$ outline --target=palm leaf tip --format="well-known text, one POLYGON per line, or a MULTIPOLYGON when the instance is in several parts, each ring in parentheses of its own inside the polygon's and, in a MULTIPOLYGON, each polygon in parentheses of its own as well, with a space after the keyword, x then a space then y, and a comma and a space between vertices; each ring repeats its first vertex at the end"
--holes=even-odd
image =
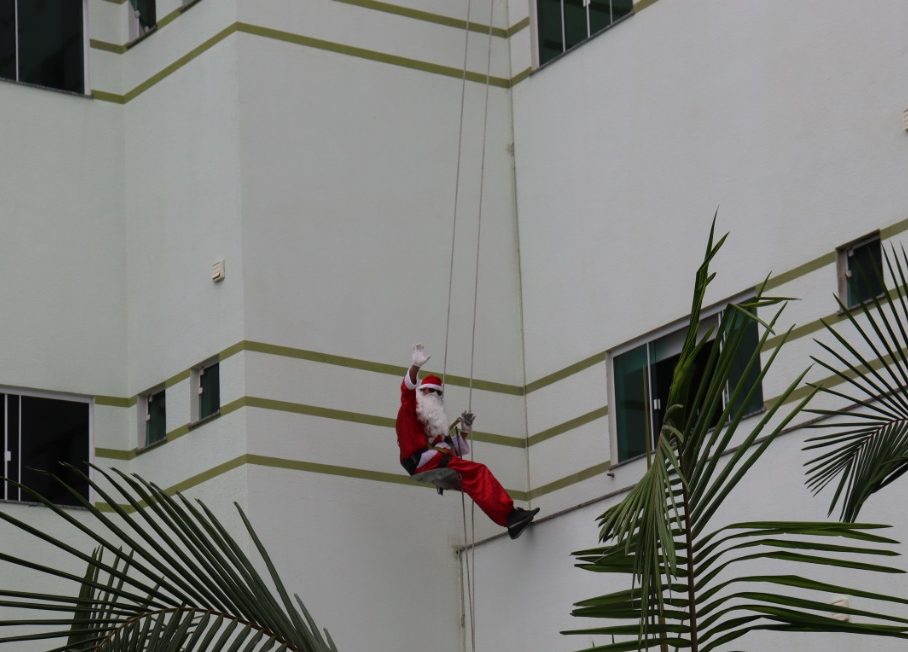
MULTIPOLYGON (((142 478, 92 466, 92 476, 82 475, 99 497, 113 509, 110 513, 87 503, 88 518, 78 517, 41 499, 62 521, 67 534, 55 536, 0 512, 0 519, 55 547, 61 553, 55 561, 65 568, 73 557, 84 564, 85 571, 78 575, 57 569, 53 564, 39 564, 11 555, 0 555, 0 561, 49 576, 72 589, 72 593, 57 595, 19 595, 0 602, 0 608, 31 610, 61 609, 70 613, 69 618, 45 619, 43 629, 27 635, 11 634, 0 637, 0 644, 22 639, 34 641, 62 639, 67 650, 126 650, 141 649, 174 650, 240 649, 261 652, 272 648, 305 652, 337 652, 329 633, 322 631, 297 597, 296 603, 276 597, 241 546, 207 507, 198 502, 195 506, 180 495, 170 496, 142 478), (67 542, 87 537, 96 547, 87 554, 67 542)), ((284 584, 242 509, 246 534, 264 558, 272 585, 283 591, 284 584)), ((0 589, 0 596, 14 593, 0 589)))

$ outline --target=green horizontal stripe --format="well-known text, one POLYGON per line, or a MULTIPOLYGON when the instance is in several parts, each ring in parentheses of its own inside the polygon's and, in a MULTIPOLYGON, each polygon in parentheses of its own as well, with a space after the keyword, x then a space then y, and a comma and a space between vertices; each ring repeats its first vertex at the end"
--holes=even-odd
POLYGON ((180 372, 172 376, 164 381, 165 388, 169 388, 177 384, 190 378, 191 372, 189 369, 180 372))
POLYGON ((273 410, 288 412, 331 419, 377 426, 393 428, 396 420, 388 417, 377 416, 298 403, 249 396, 244 398, 245 406, 273 410))
POLYGON ((95 450, 95 456, 98 457, 110 459, 125 460, 130 460, 136 457, 136 450, 121 450, 108 448, 96 447, 95 450))
POLYGON ((552 373, 526 385, 526 392, 529 393, 554 383, 598 364, 606 362, 606 352, 601 352, 587 358, 571 365, 563 369, 552 373))
MULTIPOLYGON (((489 26, 471 21, 468 25, 465 20, 401 6, 375 0, 335 0, 342 3, 431 23, 456 28, 462 30, 466 27, 471 31, 484 34, 489 34, 489 26)), ((491 30, 493 36, 505 38, 519 30, 520 22, 511 28, 506 29, 495 27, 491 30)))
MULTIPOLYGON (((237 22, 227 27, 128 92, 123 95, 94 89, 91 94, 95 99, 115 103, 124 104, 134 99, 196 58, 232 34, 238 32, 378 62, 460 79, 464 77, 469 81, 485 84, 487 80, 486 74, 468 71, 464 74, 462 69, 418 60, 314 38, 266 27, 237 22)), ((489 85, 502 88, 510 88, 512 84, 511 80, 499 77, 488 77, 489 85)))
POLYGON ((832 264, 836 263, 836 252, 830 252, 807 262, 777 276, 770 277, 763 290, 769 290, 780 286, 823 267, 832 264))
POLYGON ((908 219, 904 219, 880 230, 880 238, 883 240, 890 238, 903 232, 908 230, 908 219))
POLYGON ((121 54, 127 52, 127 46, 94 39, 90 39, 89 44, 90 48, 98 50, 121 54))
MULTIPOLYGON (((247 464, 251 465, 321 474, 410 486, 420 488, 427 488, 426 484, 415 482, 403 473, 393 473, 374 471, 358 468, 325 464, 254 454, 244 454, 188 478, 165 489, 165 494, 172 495, 187 490, 247 464)), ((515 500, 527 500, 529 493, 515 490, 507 490, 515 500)), ((113 511, 109 504, 100 502, 95 505, 104 512, 113 511)), ((120 505, 128 511, 132 511, 131 507, 120 505)))
POLYGON ((637 0, 634 4, 633 8, 635 13, 637 13, 649 7, 657 2, 657 0, 637 0))
MULTIPOLYGON (((485 74, 468 71, 464 73, 462 69, 395 55, 301 35, 272 28, 242 23, 236 23, 237 31, 271 39, 378 62, 460 79, 464 77, 469 81, 486 84, 487 78, 485 74)), ((498 77, 488 77, 489 85, 506 89, 511 86, 510 80, 498 77)))
POLYGON ((284 346, 268 344, 260 342, 245 340, 236 345, 243 350, 291 358, 300 359, 367 371, 402 377, 406 371, 407 367, 374 362, 284 346))
POLYGON ((608 407, 604 406, 597 409, 570 420, 547 429, 528 438, 528 446, 532 446, 546 440, 574 429, 598 419, 603 418, 608 415, 608 407))
POLYGON ((531 500, 592 478, 607 473, 611 465, 610 461, 605 461, 556 481, 551 482, 537 488, 533 489, 528 492, 527 499, 531 500))
POLYGON ((532 68, 528 67, 519 73, 511 79, 511 86, 514 86, 528 77, 529 77, 532 72, 532 68))
POLYGON ((93 397, 95 404, 98 405, 108 406, 122 408, 129 408, 136 404, 136 397, 129 398, 99 395, 93 397))
POLYGON ((507 36, 509 37, 526 28, 530 26, 530 17, 528 16, 523 19, 519 21, 512 26, 507 30, 507 36))

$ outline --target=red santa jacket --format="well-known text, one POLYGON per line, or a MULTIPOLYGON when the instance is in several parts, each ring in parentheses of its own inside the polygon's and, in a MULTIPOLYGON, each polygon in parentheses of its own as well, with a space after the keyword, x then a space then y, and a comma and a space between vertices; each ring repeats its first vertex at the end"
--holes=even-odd
POLYGON ((418 419, 416 411, 416 385, 410 386, 409 377, 405 376, 401 384, 401 402, 396 421, 396 429, 401 461, 405 460, 421 450, 428 448, 428 440, 423 427, 418 419))

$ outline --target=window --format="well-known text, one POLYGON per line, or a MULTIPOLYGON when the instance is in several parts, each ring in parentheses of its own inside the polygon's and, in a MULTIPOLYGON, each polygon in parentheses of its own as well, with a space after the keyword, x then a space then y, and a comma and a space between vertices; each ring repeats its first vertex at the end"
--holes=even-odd
POLYGON ((129 37, 131 41, 141 37, 152 30, 156 25, 156 4, 155 0, 129 0, 130 6, 129 17, 129 37))
POLYGON ((142 422, 144 433, 144 447, 150 446, 166 438, 166 413, 165 390, 161 388, 159 391, 149 392, 142 397, 141 403, 144 412, 142 422))
POLYGON ((613 24, 633 12, 633 0, 537 0, 537 18, 539 57, 540 66, 613 24))
MULTIPOLYGON (((89 403, 7 393, 1 393, 0 398, 0 416, 4 446, 3 470, 5 477, 19 482, 43 495, 55 504, 77 505, 77 500, 42 471, 47 471, 58 476, 84 498, 88 499, 88 483, 71 470, 60 465, 65 462, 72 465, 87 475, 89 452, 89 403)), ((29 502, 35 500, 29 493, 9 483, 4 483, 2 499, 29 502)))
MULTIPOLYGON (((622 462, 642 455, 646 452, 645 433, 650 432, 654 443, 663 422, 673 373, 680 355, 687 329, 683 327, 656 338, 635 345, 612 356, 612 380, 617 452, 617 461, 622 462)), ((728 334, 740 334, 741 342, 736 359, 731 363, 729 387, 725 388, 724 405, 730 400, 730 390, 743 378, 749 358, 759 345, 757 323, 736 312, 728 315, 736 321, 729 324, 728 334)), ((738 395, 733 410, 742 408, 745 414, 759 411, 763 405, 762 389, 758 384, 750 397, 738 395)), ((695 361, 695 377, 702 376, 713 348, 717 345, 715 339, 701 350, 695 361)), ((712 327, 714 333, 722 316, 721 312, 701 321, 702 332, 712 327)), ((746 378, 749 388, 759 379, 760 370, 758 366, 749 370, 746 378)), ((724 406, 718 406, 712 423, 718 423, 724 406)))
POLYGON ((838 249, 839 296, 848 308, 855 307, 884 293, 885 289, 883 277, 881 241, 877 233, 838 249))
POLYGON ((218 413, 220 406, 219 375, 219 364, 215 362, 206 366, 199 367, 194 375, 195 385, 198 398, 196 406, 196 420, 201 420, 218 413))
POLYGON ((68 91, 84 92, 83 0, 0 0, 0 77, 68 91))

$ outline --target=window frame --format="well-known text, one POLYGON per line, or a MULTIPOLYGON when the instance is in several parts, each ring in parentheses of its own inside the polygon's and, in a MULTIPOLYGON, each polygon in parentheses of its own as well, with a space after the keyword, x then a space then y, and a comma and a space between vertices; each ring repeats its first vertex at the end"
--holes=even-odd
POLYGON ((885 267, 883 261, 883 243, 879 231, 875 231, 836 248, 836 265, 838 298, 848 310, 854 309, 886 294, 885 267), (881 289, 877 294, 852 303, 849 291, 849 281, 851 277, 851 271, 849 261, 852 256, 852 252, 857 249, 873 243, 877 243, 880 259, 881 289))
POLYGON ((138 431, 141 444, 137 447, 139 451, 143 451, 165 443, 167 440, 167 422, 166 413, 167 397, 166 392, 167 388, 162 384, 145 391, 139 395, 137 416, 138 418, 138 431), (149 406, 153 398, 160 394, 164 401, 164 421, 163 436, 159 439, 153 441, 149 441, 149 427, 151 416, 149 406))
MULTIPOLYGON (((610 455, 612 467, 628 464, 645 458, 646 452, 624 459, 618 459, 619 445, 618 416, 615 375, 615 358, 644 345, 651 345, 668 336, 685 332, 689 323, 689 316, 674 321, 618 346, 608 351, 606 357, 609 408, 608 419, 610 455)), ((714 304, 702 310, 701 315, 700 333, 705 332, 711 325, 710 320, 717 326, 721 315, 730 305, 743 303, 754 296, 748 292, 714 304)), ((653 362, 649 357, 649 346, 647 350, 646 377, 646 388, 644 395, 649 399, 645 417, 650 434, 654 437, 655 409, 653 403, 657 398, 653 397, 651 383, 653 362)), ((760 407, 744 414, 745 419, 765 411, 765 396, 760 407)), ((722 408, 724 409, 730 399, 728 383, 723 390, 722 408)))
POLYGON ((569 52, 574 50, 627 19, 635 15, 634 2, 631 0, 631 8, 629 12, 615 20, 611 4, 617 0, 609 0, 610 11, 612 18, 609 24, 592 32, 589 14, 589 4, 583 3, 586 11, 586 37, 569 48, 565 47, 566 37, 564 15, 564 0, 559 0, 561 5, 561 37, 562 51, 542 63, 542 50, 540 42, 540 20, 538 6, 540 0, 529 0, 530 7, 529 16, 533 37, 531 41, 531 62, 533 71, 538 70, 562 58, 569 52))
POLYGON ((192 425, 201 424, 220 415, 221 410, 220 391, 220 360, 216 357, 208 360, 193 367, 191 371, 191 419, 192 425), (202 401, 203 389, 202 378, 207 370, 216 366, 218 367, 218 404, 217 408, 208 414, 202 416, 202 401))
MULTIPOLYGON (((7 471, 8 437, 8 399, 10 395, 22 398, 33 398, 54 400, 85 404, 87 412, 86 460, 88 464, 88 476, 92 475, 90 465, 95 464, 95 417, 94 413, 95 403, 93 397, 82 395, 34 389, 25 389, 12 386, 0 385, 0 393, 3 397, 3 422, 0 426, 0 437, 3 441, 2 452, 0 459, 0 468, 5 476, 7 471)), ((0 504, 42 505, 35 501, 20 498, 9 498, 5 484, 0 491, 0 504)), ((23 461, 21 456, 22 444, 22 414, 20 401, 20 408, 18 416, 18 446, 19 452, 17 477, 22 480, 23 461)), ((86 497, 87 502, 95 502, 94 490, 89 483, 86 497)), ((54 503, 55 506, 64 509, 81 509, 77 506, 61 503, 54 503)))
POLYGON ((91 39, 89 34, 90 28, 89 0, 81 0, 82 13, 81 39, 82 43, 82 90, 78 91, 21 80, 19 49, 19 32, 18 28, 19 20, 19 3, 23 0, 14 0, 14 25, 15 45, 14 49, 15 63, 15 80, 0 76, 0 82, 19 84, 29 87, 84 97, 91 97, 90 58, 91 39))

